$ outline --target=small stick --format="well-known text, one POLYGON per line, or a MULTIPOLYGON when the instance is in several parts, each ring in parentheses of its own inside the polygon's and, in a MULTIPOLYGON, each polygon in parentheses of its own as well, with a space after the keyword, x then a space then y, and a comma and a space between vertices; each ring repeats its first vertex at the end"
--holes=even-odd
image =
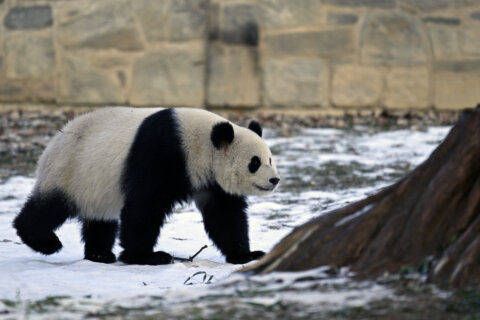
POLYGON ((190 257, 190 261, 193 262, 193 259, 198 255, 205 249, 209 246, 205 245, 199 250, 199 251, 192 256, 190 257))
POLYGON ((197 251, 194 255, 189 257, 190 258, 185 258, 177 257, 173 256, 173 259, 176 260, 183 262, 193 262, 193 259, 197 256, 205 249, 209 246, 205 245, 197 251))

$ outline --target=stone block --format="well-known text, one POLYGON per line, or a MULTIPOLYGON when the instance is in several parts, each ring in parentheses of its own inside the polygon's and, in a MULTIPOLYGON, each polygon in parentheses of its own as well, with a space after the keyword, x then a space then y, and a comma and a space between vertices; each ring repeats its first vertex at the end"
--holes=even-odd
POLYGON ((34 101, 47 102, 51 102, 55 101, 55 82, 53 78, 42 78, 44 79, 26 80, 16 80, 0 81, 0 101, 5 102, 34 101))
POLYGON ((441 27, 429 27, 429 33, 435 58, 439 59, 458 55, 460 53, 460 49, 458 36, 458 32, 455 28, 441 27))
POLYGON ((428 69, 426 68, 421 68, 401 69, 395 68, 389 71, 386 76, 386 88, 384 95, 383 103, 387 108, 404 109, 411 109, 426 108, 431 105, 430 96, 430 79, 428 69))
POLYGON ((142 0, 130 1, 142 26, 147 41, 152 42, 157 42, 168 41, 177 42, 202 39, 206 34, 207 8, 208 0, 164 0, 160 1, 142 0))
POLYGON ((24 89, 22 85, 20 84, 15 83, 11 81, 0 81, 0 101, 4 102, 8 102, 21 100, 24 99, 24 89))
POLYGON ((238 4, 230 4, 223 6, 222 22, 220 29, 222 42, 229 44, 244 44, 250 46, 257 46, 259 39, 258 17, 257 6, 255 3, 242 3, 238 4))
POLYGON ((395 0, 323 0, 325 4, 340 6, 356 7, 361 6, 373 8, 393 8, 397 5, 395 0))
POLYGON ((128 51, 141 50, 143 47, 141 40, 141 35, 136 24, 133 13, 127 1, 123 0, 106 0, 104 1, 80 1, 68 6, 62 7, 64 9, 59 11, 59 26, 57 29, 58 40, 63 47, 70 49, 114 49, 128 51))
POLYGON ((218 44, 209 47, 207 78, 208 76, 207 99, 207 105, 212 106, 232 106, 252 107, 260 105, 260 87, 258 59, 258 53, 257 49, 253 48, 233 46, 226 46, 218 44))
POLYGON ((327 16, 327 24, 332 25, 354 25, 356 24, 358 20, 358 16, 354 14, 340 13, 329 13, 327 16))
POLYGON ((435 24, 452 26, 456 26, 460 25, 461 21, 459 18, 451 17, 435 16, 431 16, 433 17, 426 17, 422 19, 423 22, 431 24, 435 24))
POLYGON ((264 37, 264 47, 268 55, 277 56, 297 56, 301 55, 308 56, 333 57, 353 53, 355 47, 353 34, 351 30, 347 29, 332 29, 334 30, 312 31, 300 32, 269 35, 264 37))
POLYGON ((449 8, 458 9, 465 7, 475 6, 480 5, 480 0, 401 0, 402 2, 407 4, 416 9, 423 12, 430 12, 447 9, 449 8))
POLYGON ((477 26, 473 27, 463 28, 461 32, 461 48, 464 53, 477 55, 480 54, 480 27, 477 26))
POLYGON ((116 78, 116 74, 96 67, 90 61, 89 56, 80 56, 68 54, 62 57, 60 65, 60 70, 58 78, 58 101, 62 103, 99 104, 124 104, 127 102, 126 95, 122 90, 120 81, 116 78))
POLYGON ((435 72, 480 72, 480 60, 439 60, 434 62, 433 68, 435 72))
POLYGON ((51 6, 47 5, 39 5, 37 6, 33 6, 25 7, 17 6, 10 9, 4 20, 4 26, 8 29, 12 30, 23 29, 40 29, 52 26, 53 22, 51 6))
POLYGON ((56 70, 55 51, 51 37, 25 33, 20 36, 17 34, 8 35, 4 42, 5 50, 5 64, 6 76, 11 79, 22 79, 39 78, 54 75, 56 70))
POLYGON ((190 44, 184 45, 166 46, 160 50, 147 53, 136 60, 133 67, 132 86, 131 91, 130 102, 135 105, 153 105, 176 106, 202 106, 204 103, 204 91, 205 53, 203 43, 190 44))
POLYGON ((426 36, 423 32, 421 23, 413 16, 397 12, 380 12, 369 14, 366 18, 361 31, 361 41, 362 45, 361 52, 361 61, 366 64, 383 65, 408 65, 423 64, 428 61, 428 40, 426 36))
POLYGON ((480 72, 466 72, 464 73, 434 73, 434 105, 437 109, 452 110, 456 110, 466 108, 471 108, 476 106, 480 100, 480 72))
POLYGON ((260 22, 263 29, 267 30, 274 29, 281 29, 308 26, 315 26, 323 24, 321 20, 323 10, 322 1, 318 0, 264 0, 258 1, 260 18, 260 22))
POLYGON ((363 66, 356 66, 347 65, 343 66, 337 66, 334 70, 332 82, 332 101, 334 105, 341 107, 370 107, 375 106, 378 104, 383 88, 383 84, 382 75, 378 68, 363 66))
POLYGON ((263 96, 265 105, 271 107, 301 107, 324 106, 328 105, 328 69, 324 61, 319 59, 290 59, 288 60, 269 60, 264 64, 263 71, 263 86, 264 92, 263 96))

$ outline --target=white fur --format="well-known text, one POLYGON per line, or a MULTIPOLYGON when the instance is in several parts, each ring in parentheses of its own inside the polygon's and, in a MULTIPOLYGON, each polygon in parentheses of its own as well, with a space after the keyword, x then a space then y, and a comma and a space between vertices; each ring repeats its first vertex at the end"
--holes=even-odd
MULTIPOLYGON (((42 193, 57 188, 67 193, 77 205, 81 217, 103 220, 118 220, 124 201, 121 189, 121 175, 125 161, 138 128, 145 118, 162 109, 156 108, 132 108, 117 107, 101 109, 78 117, 66 125, 52 140, 40 158, 37 170, 37 182, 33 191, 42 193)), ((251 130, 234 125, 234 139, 231 145, 218 150, 213 145, 210 139, 213 124, 227 120, 210 112, 198 109, 179 108, 174 110, 178 121, 187 163, 187 170, 193 187, 198 190, 214 181, 218 182, 227 192, 234 194, 264 194, 269 192, 259 190, 254 184, 267 188, 271 186, 269 179, 278 175, 272 158, 272 166, 269 165, 270 151, 264 141, 251 130), (254 154, 262 160, 262 166, 254 175, 249 172, 248 165, 254 154)))
POLYGON ((64 191, 71 197, 77 206, 81 217, 108 220, 118 219, 123 203, 123 196, 120 190, 120 181, 122 169, 135 135, 136 131, 143 120, 150 115, 160 110, 147 108, 140 109, 117 107, 115 108, 106 108, 82 115, 69 122, 51 141, 40 158, 37 170, 37 181, 34 190, 43 192, 56 188, 64 191))

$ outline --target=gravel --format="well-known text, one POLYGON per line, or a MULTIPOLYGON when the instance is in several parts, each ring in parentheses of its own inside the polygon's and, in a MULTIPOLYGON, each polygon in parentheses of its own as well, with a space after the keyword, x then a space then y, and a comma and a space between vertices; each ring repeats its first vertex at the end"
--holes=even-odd
MULTIPOLYGON (((70 120, 78 114, 85 112, 84 109, 62 108, 52 111, 51 108, 28 110, 16 109, 7 110, 0 110, 0 182, 5 181, 9 176, 20 175, 32 176, 38 158, 52 136, 70 120)), ((428 112, 419 113, 411 112, 383 112, 376 111, 344 114, 343 116, 333 116, 314 114, 310 112, 287 113, 284 111, 280 112, 264 111, 248 113, 217 111, 223 116, 238 124, 245 126, 253 118, 258 120, 263 126, 277 130, 281 135, 286 137, 303 128, 331 127, 336 128, 347 128, 358 125, 369 126, 380 129, 390 128, 413 127, 420 130, 428 125, 448 125, 454 123, 459 113, 447 112, 442 113, 428 112)))

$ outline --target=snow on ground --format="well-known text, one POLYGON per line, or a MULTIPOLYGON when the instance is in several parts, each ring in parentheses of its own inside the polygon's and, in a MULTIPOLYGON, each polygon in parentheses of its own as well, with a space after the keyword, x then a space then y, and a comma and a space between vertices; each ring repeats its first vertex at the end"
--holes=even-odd
MULTIPOLYGON (((14 177, 0 186, 0 300, 29 301, 44 299, 51 296, 67 296, 73 298, 89 298, 98 301, 110 301, 124 297, 161 296, 168 292, 168 296, 186 295, 191 296, 211 289, 202 282, 203 273, 188 281, 194 286, 188 286, 183 283, 195 273, 201 271, 212 277, 214 291, 241 276, 230 274, 239 267, 225 263, 224 257, 212 246, 203 229, 201 216, 193 206, 178 208, 162 231, 157 246, 158 250, 164 250, 178 257, 189 257, 207 243, 208 247, 191 263, 178 263, 164 266, 147 266, 125 265, 119 262, 108 265, 83 260, 83 247, 80 241, 79 226, 75 221, 67 222, 57 233, 64 246, 61 252, 51 256, 45 256, 33 252, 20 241, 11 225, 13 218, 19 211, 34 183, 34 179, 25 177, 14 177)), ((449 127, 432 127, 425 131, 401 130, 371 133, 368 128, 355 128, 348 130, 326 129, 306 129, 291 137, 279 137, 272 131, 266 131, 267 141, 274 154, 282 180, 278 191, 270 196, 249 198, 251 250, 269 250, 294 227, 328 210, 359 199, 395 181, 423 161, 446 135, 449 127)), ((338 303, 345 299, 349 301, 364 301, 369 297, 361 289, 352 297, 352 291, 344 297, 337 295, 325 296, 324 303, 338 303)), ((369 288, 370 296, 381 296, 387 294, 380 289, 376 291, 369 288)), ((283 278, 285 284, 291 275, 278 273, 270 276, 283 278)), ((117 245, 115 252, 121 251, 117 245)))

